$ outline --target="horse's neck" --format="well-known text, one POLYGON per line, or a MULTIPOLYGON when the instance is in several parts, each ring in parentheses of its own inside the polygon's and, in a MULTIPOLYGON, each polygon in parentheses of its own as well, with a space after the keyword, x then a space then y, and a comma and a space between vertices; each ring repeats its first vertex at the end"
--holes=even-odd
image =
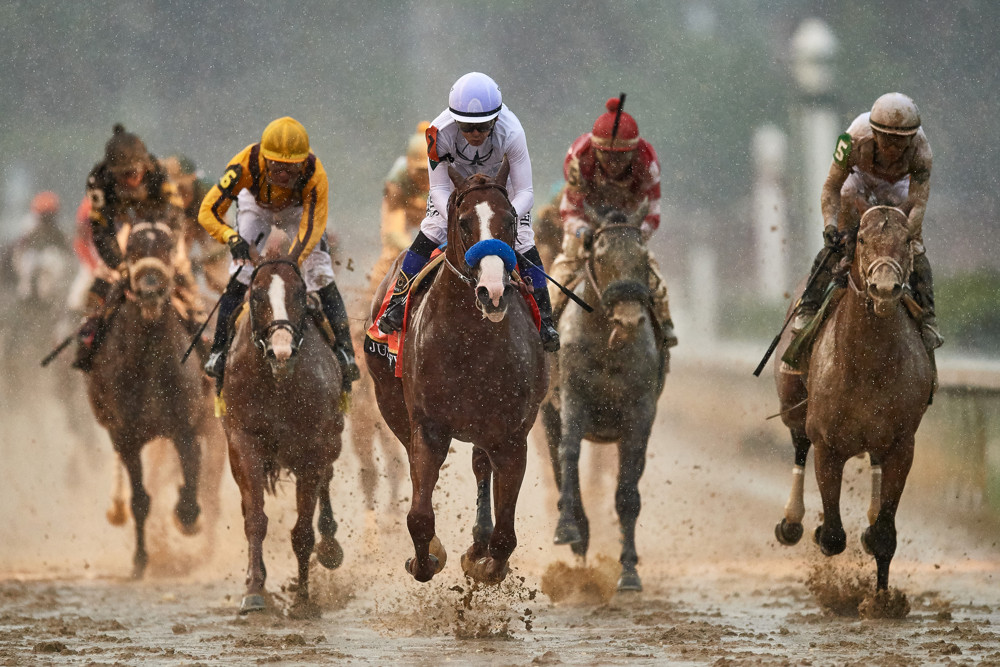
POLYGON ((857 291, 849 286, 833 317, 833 329, 836 336, 837 346, 843 356, 853 360, 866 360, 870 357, 877 356, 887 359, 891 358, 907 347, 905 330, 912 327, 908 313, 901 301, 896 303, 892 313, 884 317, 877 316, 869 305, 867 297, 864 292, 857 291))

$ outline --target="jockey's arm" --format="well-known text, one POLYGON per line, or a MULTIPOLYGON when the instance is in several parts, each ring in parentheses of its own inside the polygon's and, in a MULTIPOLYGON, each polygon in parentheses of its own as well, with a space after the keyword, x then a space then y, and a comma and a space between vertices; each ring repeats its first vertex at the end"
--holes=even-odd
MULTIPOLYGON (((832 225, 837 227, 841 203, 841 190, 850 172, 848 168, 833 162, 831 166, 821 192, 821 210, 824 223, 824 227, 832 225)), ((838 230, 843 232, 848 230, 838 230)))
POLYGON ((930 190, 931 160, 928 156, 911 174, 908 196, 905 207, 913 240, 920 244, 922 251, 922 225, 930 190))
POLYGON ((640 228, 644 239, 648 241, 660 225, 660 199, 661 195, 660 188, 659 163, 655 162, 649 169, 650 177, 643 191, 642 195, 648 208, 640 228))
POLYGON ((298 232, 289 250, 290 256, 296 260, 300 265, 318 244, 326 230, 328 211, 328 184, 326 172, 317 158, 315 171, 305 186, 302 193, 303 203, 303 209, 298 232))
POLYGON ((226 223, 225 216, 231 204, 236 198, 239 192, 252 184, 252 178, 248 166, 249 147, 231 160, 220 180, 210 188, 202 201, 198 216, 198 222, 216 241, 225 244, 238 233, 226 223))
POLYGON ((531 211, 534 203, 532 176, 532 169, 527 147, 525 136, 519 133, 508 148, 506 155, 510 168, 509 178, 511 183, 510 200, 518 218, 531 211))
POLYGON ((107 201, 107 196, 104 189, 92 178, 88 185, 87 195, 90 200, 90 206, 88 216, 92 241, 98 255, 107 267, 114 268, 118 267, 124 259, 107 201))

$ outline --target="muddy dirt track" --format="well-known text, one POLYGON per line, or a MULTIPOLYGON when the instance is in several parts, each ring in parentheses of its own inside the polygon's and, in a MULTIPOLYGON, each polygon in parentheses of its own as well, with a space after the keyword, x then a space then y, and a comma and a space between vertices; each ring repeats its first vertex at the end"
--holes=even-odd
POLYGON ((73 385, 56 374, 4 387, 0 457, 4 469, 0 500, 4 526, 0 550, 0 665, 365 664, 609 665, 871 665, 1000 664, 1000 577, 997 524, 979 511, 938 504, 941 481, 921 466, 921 450, 898 516, 899 545, 889 581, 911 607, 904 619, 859 619, 856 608, 874 577, 874 562, 862 554, 857 540, 867 506, 868 481, 862 461, 848 465, 843 503, 849 545, 846 554, 826 560, 809 538, 821 507, 810 467, 806 487, 806 538, 795 548, 780 547, 772 537, 791 483, 791 447, 773 422, 763 422, 777 404, 769 379, 746 389, 729 385, 679 354, 664 393, 642 485, 643 503, 637 534, 643 593, 614 595, 618 552, 611 480, 616 463, 614 449, 586 446, 581 475, 594 538, 586 567, 578 568, 567 547, 554 547, 555 496, 547 461, 534 441, 518 512, 518 544, 507 581, 496 589, 476 590, 462 576, 457 556, 469 545, 474 495, 468 444, 456 443, 436 492, 439 533, 451 557, 445 570, 429 584, 417 584, 402 569, 411 549, 405 526, 407 483, 394 498, 386 476, 379 481, 376 512, 365 511, 357 457, 347 440, 334 480, 334 506, 346 555, 343 567, 330 573, 314 563, 312 593, 322 615, 298 620, 287 616, 294 568, 288 533, 294 517, 293 483, 285 480, 266 504, 271 523, 265 547, 271 608, 262 614, 238 616, 246 560, 238 498, 227 466, 221 472, 217 521, 206 516, 200 536, 181 537, 168 515, 177 495, 170 449, 157 443, 146 450, 153 509, 149 527, 151 561, 145 581, 131 582, 132 526, 113 527, 104 520, 114 471, 108 440, 68 427, 64 407, 52 395, 73 385))

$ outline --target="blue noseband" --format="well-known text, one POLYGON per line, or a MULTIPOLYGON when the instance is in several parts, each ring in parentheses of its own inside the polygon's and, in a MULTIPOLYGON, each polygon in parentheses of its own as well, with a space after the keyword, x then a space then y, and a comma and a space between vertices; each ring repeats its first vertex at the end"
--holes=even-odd
POLYGON ((465 261, 471 267, 476 267, 483 257, 491 255, 499 256, 503 260, 505 272, 511 272, 517 267, 517 262, 515 254, 512 248, 506 243, 498 239, 486 239, 476 243, 465 253, 465 261))

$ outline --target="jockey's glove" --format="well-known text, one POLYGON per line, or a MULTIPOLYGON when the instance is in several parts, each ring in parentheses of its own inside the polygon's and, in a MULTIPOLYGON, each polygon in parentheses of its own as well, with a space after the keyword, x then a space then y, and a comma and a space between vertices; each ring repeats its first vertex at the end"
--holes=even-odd
POLYGON ((832 248, 841 245, 842 238, 836 225, 826 225, 823 232, 824 241, 827 246, 832 248))
POLYGON ((251 261, 250 253, 250 249, 249 245, 242 237, 237 234, 229 238, 227 244, 233 259, 237 261, 243 260, 247 261, 251 261))

